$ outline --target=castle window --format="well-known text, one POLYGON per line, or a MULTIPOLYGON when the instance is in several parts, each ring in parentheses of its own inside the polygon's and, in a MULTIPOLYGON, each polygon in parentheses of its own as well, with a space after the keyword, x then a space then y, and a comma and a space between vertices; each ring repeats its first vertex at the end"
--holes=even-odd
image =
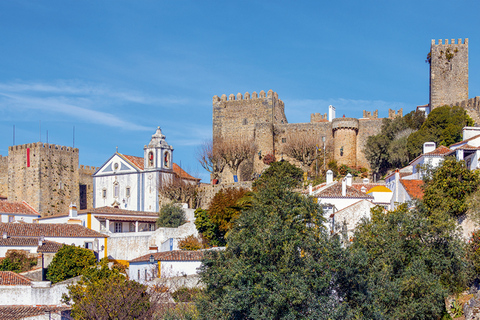
POLYGON ((282 138, 282 143, 286 143, 286 138, 282 138))
POLYGON ((245 118, 244 120, 243 118, 242 124, 244 125, 248 124, 248 120, 245 118))
POLYGON ((125 193, 127 198, 130 197, 130 191, 131 193, 130 189, 131 191, 130 187, 126 187, 126 189, 125 193))
POLYGON ((104 187, 104 189, 102 189, 102 198, 104 198, 104 200, 107 196, 107 191, 104 187))

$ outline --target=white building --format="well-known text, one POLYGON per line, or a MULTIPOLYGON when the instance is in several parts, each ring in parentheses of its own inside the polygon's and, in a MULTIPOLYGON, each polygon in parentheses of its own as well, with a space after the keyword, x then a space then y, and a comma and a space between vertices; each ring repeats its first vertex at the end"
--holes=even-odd
POLYGON ((13 202, 4 200, 0 200, 0 222, 24 222, 31 223, 42 216, 25 201, 21 202, 13 202))
POLYGON ((189 175, 177 165, 173 163, 173 147, 166 142, 165 137, 162 133, 159 126, 153 135, 149 144, 144 146, 144 157, 138 157, 121 154, 117 152, 106 161, 93 176, 94 189, 93 200, 93 208, 109 206, 134 211, 159 212, 159 188, 164 184, 170 182, 175 174, 190 183, 198 183, 199 180, 189 175))

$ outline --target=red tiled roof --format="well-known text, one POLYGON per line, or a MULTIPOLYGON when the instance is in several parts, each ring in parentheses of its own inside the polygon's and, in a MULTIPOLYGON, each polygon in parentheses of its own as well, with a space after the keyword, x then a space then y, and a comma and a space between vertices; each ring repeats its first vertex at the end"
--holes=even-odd
POLYGON ((408 194, 409 194, 411 198, 420 199, 420 201, 423 197, 424 192, 423 187, 422 189, 424 183, 423 180, 408 180, 402 179, 400 181, 403 186, 408 194))
POLYGON ((135 217, 109 216, 95 216, 97 219, 102 220, 108 220, 106 219, 113 221, 132 222, 138 221, 141 222, 156 222, 157 218, 144 218, 138 217, 140 218, 135 217))
MULTIPOLYGON (((134 215, 132 216, 141 215, 154 216, 158 216, 158 212, 135 211, 131 210, 127 210, 113 207, 106 206, 104 207, 94 208, 79 210, 77 214, 85 214, 89 213, 96 214, 104 214, 127 215, 134 215)), ((70 215, 67 213, 63 213, 59 214, 53 215, 46 217, 41 218, 38 220, 48 220, 49 218, 66 217, 70 215)))
POLYGON ((175 163, 173 163, 173 170, 177 175, 183 179, 198 181, 201 179, 199 179, 194 177, 189 174, 185 171, 178 165, 175 163))
POLYGON ((143 157, 139 157, 127 155, 122 154, 118 153, 119 155, 123 157, 136 167, 141 170, 144 170, 144 159, 143 157))
POLYGON ((38 246, 39 240, 39 238, 27 237, 9 237, 7 238, 0 238, 0 246, 31 246, 35 247, 38 246))
POLYGON ((319 198, 354 198, 373 199, 373 197, 352 187, 348 186, 346 188, 346 196, 342 196, 342 185, 341 183, 337 183, 321 191, 321 192, 314 196, 314 197, 319 198))
POLYGON ((456 150, 479 150, 480 148, 480 147, 475 147, 468 144, 467 144, 465 145, 464 145, 455 149, 456 150))
POLYGON ((372 188, 376 186, 385 186, 385 184, 379 183, 354 183, 353 182, 352 187, 359 191, 361 191, 362 187, 366 187, 365 188, 367 192, 372 188))
POLYGON ((29 205, 25 201, 21 202, 0 201, 0 213, 17 214, 29 215, 33 215, 40 216, 40 214, 36 211, 29 205))
POLYGON ((6 232, 7 236, 18 237, 39 237, 43 236, 48 237, 99 237, 103 238, 108 237, 105 235, 77 224, 54 224, 32 223, 0 223, 0 235, 6 232))
POLYGON ((142 262, 149 261, 151 255, 153 255, 156 261, 198 261, 202 260, 204 251, 193 251, 173 250, 175 251, 158 252, 145 255, 132 260, 129 262, 142 262))
POLYGON ((38 247, 37 250, 38 253, 55 253, 59 251, 60 249, 64 244, 52 241, 44 240, 41 246, 38 247))
POLYGON ((0 271, 0 285, 7 285, 11 286, 18 285, 31 285, 31 280, 22 275, 20 275, 14 272, 10 271, 0 271))
POLYGON ((58 313, 62 311, 70 310, 72 308, 65 306, 37 306, 17 305, 7 306, 9 305, 0 306, 0 319, 5 320, 18 320, 31 317, 44 315, 47 316, 51 313, 58 313))
POLYGON ((468 139, 455 143, 449 146, 449 147, 456 146, 461 144, 472 140, 480 137, 480 135, 476 135, 468 139))
POLYGON ((411 164, 421 157, 426 155, 433 156, 443 156, 447 155, 452 152, 454 152, 454 151, 445 146, 441 146, 430 152, 417 156, 414 160, 410 161, 409 165, 410 164, 411 164))

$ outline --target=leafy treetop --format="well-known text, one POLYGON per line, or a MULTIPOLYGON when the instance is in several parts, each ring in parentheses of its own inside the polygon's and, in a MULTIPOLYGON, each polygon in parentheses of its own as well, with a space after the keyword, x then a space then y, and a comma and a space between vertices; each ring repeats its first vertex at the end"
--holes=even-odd
POLYGON ((91 250, 69 245, 63 245, 55 255, 47 270, 46 278, 53 283, 59 282, 71 278, 81 275, 86 270, 95 265, 96 261, 96 258, 94 254, 91 250))

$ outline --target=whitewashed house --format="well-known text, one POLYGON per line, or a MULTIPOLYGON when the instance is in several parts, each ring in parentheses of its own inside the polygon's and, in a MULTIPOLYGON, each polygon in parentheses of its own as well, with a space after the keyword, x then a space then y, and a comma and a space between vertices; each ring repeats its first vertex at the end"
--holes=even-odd
POLYGON ((190 251, 176 250, 174 251, 150 253, 129 261, 129 278, 138 282, 144 283, 152 280, 156 278, 166 278, 198 274, 204 251, 190 251))

